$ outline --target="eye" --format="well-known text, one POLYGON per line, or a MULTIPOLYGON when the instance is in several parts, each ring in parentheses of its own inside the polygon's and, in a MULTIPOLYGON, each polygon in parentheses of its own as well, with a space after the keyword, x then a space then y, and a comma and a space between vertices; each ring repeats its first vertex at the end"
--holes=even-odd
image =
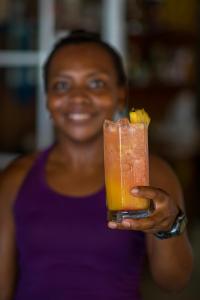
POLYGON ((105 82, 101 79, 93 79, 89 80, 89 87, 92 89, 101 89, 105 87, 105 82))
POLYGON ((57 92, 61 92, 60 93, 68 91, 70 87, 70 83, 66 81, 57 81, 59 82, 55 82, 53 85, 53 90, 57 92))

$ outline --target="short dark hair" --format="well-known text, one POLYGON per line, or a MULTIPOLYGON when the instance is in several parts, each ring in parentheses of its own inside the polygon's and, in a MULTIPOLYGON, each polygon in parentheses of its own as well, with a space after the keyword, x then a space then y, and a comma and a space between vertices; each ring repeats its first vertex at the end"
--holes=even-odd
POLYGON ((107 52, 111 57, 113 61, 116 71, 119 85, 125 85, 126 83, 126 76, 122 60, 121 55, 107 43, 100 38, 99 34, 91 32, 80 30, 75 30, 60 39, 54 46, 45 63, 43 67, 43 74, 45 89, 47 92, 48 84, 48 74, 50 65, 53 58, 56 52, 61 48, 68 45, 76 44, 89 43, 93 43, 97 44, 106 50, 107 52))

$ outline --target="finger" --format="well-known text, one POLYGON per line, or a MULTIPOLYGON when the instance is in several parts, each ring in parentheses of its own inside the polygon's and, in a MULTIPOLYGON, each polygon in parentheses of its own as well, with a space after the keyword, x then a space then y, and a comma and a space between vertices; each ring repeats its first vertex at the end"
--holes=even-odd
POLYGON ((169 197, 169 194, 162 190, 163 189, 147 186, 137 186, 139 187, 134 187, 131 191, 131 192, 134 196, 143 197, 154 200, 155 199, 161 202, 162 202, 167 198, 169 197))
POLYGON ((148 217, 148 218, 139 219, 135 220, 131 219, 125 219, 120 223, 114 222, 112 221, 108 223, 108 227, 111 229, 128 230, 142 231, 146 233, 154 233, 160 231, 168 231, 171 227, 171 225, 168 218, 167 220, 167 218, 163 220, 163 219, 156 217, 155 219, 151 217, 152 218, 148 217))
POLYGON ((162 221, 157 221, 157 218, 150 217, 152 218, 146 217, 148 218, 138 219, 137 220, 127 219, 122 221, 122 224, 128 228, 128 227, 134 230, 140 231, 144 231, 154 229, 162 221))
POLYGON ((113 221, 108 223, 108 227, 111 229, 129 230, 133 230, 142 231, 147 229, 152 225, 150 224, 145 224, 141 225, 141 222, 135 221, 131 219, 126 219, 121 222, 122 223, 113 222, 113 221))
POLYGON ((117 222, 110 221, 109 223, 108 221, 108 227, 111 229, 115 229, 126 230, 131 228, 126 226, 125 226, 121 223, 117 223, 117 222))
POLYGON ((145 186, 141 186, 134 188, 130 191, 133 196, 142 197, 149 199, 151 202, 153 210, 156 209, 155 213, 164 207, 162 206, 164 205, 168 202, 170 197, 169 194, 162 190, 163 189, 153 187, 145 186))

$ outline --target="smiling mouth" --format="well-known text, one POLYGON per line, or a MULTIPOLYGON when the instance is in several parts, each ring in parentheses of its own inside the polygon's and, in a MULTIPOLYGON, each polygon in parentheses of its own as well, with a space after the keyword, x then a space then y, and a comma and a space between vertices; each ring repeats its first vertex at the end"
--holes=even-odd
POLYGON ((68 116, 69 119, 73 121, 85 121, 90 119, 91 118, 91 114, 85 113, 70 113, 68 116))

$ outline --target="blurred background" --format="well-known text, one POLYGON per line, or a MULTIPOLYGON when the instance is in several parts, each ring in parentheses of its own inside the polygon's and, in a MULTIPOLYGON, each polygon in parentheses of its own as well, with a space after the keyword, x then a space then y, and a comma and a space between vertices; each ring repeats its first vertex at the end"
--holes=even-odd
POLYGON ((200 221, 199 217, 200 201, 200 134, 199 130, 200 122, 200 70, 200 4, 198 0, 50 0, 0 0, 0 169, 4 168, 12 159, 21 154, 25 154, 35 150, 44 148, 52 142, 54 137, 52 125, 45 107, 45 98, 42 81, 41 70, 43 63, 55 40, 71 29, 77 29, 81 28, 101 33, 102 37, 119 50, 122 55, 129 80, 130 90, 128 102, 129 108, 136 107, 144 107, 149 113, 152 119, 149 135, 150 147, 151 151, 165 158, 172 166, 179 178, 183 187, 187 212, 189 220, 188 230, 194 251, 195 261, 195 269, 189 286, 179 295, 167 295, 156 288, 149 278, 147 269, 144 275, 142 290, 144 299, 166 299, 197 300, 200 289, 197 278, 200 274, 200 244, 199 237, 200 221))

